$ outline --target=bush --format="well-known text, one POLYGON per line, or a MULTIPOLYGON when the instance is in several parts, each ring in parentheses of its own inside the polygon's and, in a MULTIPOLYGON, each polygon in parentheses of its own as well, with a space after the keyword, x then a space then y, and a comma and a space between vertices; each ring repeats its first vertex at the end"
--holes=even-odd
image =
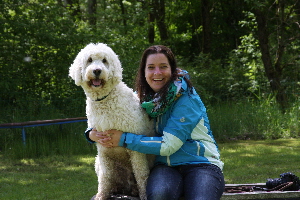
POLYGON ((224 141, 232 140, 249 139, 257 140, 262 139, 294 138, 300 137, 299 125, 300 125, 299 119, 300 107, 296 105, 289 111, 284 114, 283 115, 278 107, 277 107, 274 99, 265 100, 261 99, 256 101, 245 100, 240 102, 231 101, 218 104, 209 107, 208 111, 214 136, 219 140, 224 141))

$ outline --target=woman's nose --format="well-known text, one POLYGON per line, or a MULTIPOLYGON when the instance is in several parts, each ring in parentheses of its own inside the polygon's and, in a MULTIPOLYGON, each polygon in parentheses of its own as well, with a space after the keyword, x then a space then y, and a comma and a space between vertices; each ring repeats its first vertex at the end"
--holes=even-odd
POLYGON ((160 68, 159 67, 155 67, 154 73, 155 75, 160 74, 161 74, 160 68))

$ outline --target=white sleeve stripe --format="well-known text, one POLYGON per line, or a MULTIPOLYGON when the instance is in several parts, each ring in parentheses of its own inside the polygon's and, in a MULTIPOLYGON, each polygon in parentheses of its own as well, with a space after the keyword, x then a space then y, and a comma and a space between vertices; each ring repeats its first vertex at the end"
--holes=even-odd
POLYGON ((164 131, 163 141, 161 146, 160 155, 163 156, 167 156, 171 155, 177 151, 183 144, 183 142, 177 137, 169 133, 165 132, 164 131))
POLYGON ((145 141, 141 140, 141 142, 146 143, 163 143, 163 141, 145 141))

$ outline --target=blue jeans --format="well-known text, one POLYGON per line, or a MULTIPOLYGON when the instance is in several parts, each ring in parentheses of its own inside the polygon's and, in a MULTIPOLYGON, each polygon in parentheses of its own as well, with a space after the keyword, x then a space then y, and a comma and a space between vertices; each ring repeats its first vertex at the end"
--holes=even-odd
POLYGON ((185 165, 173 167, 162 165, 158 165, 154 167, 151 171, 147 184, 147 200, 176 200, 183 196, 185 200, 219 200, 221 197, 225 187, 224 177, 220 168, 215 165, 209 164, 195 164, 191 165, 185 165))

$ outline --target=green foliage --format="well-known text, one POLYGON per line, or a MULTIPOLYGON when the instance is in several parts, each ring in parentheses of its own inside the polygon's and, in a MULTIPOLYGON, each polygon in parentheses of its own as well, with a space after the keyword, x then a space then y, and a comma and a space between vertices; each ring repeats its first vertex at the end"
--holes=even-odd
POLYGON ((79 123, 67 124, 25 128, 26 132, 26 145, 23 144, 21 134, 21 129, 6 129, 6 131, 0 130, 1 134, 3 138, 1 142, 1 147, 2 147, 6 157, 14 158, 18 159, 27 158, 38 158, 47 156, 60 155, 80 155, 90 153, 95 153, 96 149, 94 145, 90 145, 85 139, 83 135, 84 131, 86 128, 86 122, 81 122, 79 123))
POLYGON ((212 130, 216 138, 221 141, 240 140, 255 140, 268 139, 291 138, 300 138, 299 130, 300 124, 299 117, 300 111, 299 102, 290 110, 283 115, 278 108, 274 98, 269 97, 267 100, 263 99, 255 101, 246 101, 238 102, 234 101, 230 102, 224 102, 217 105, 213 106, 208 109, 212 130))
MULTIPOLYGON (((299 119, 300 111, 300 106, 299 101, 293 105, 291 109, 283 115, 277 107, 274 98, 269 97, 267 101, 263 98, 255 101, 248 100, 240 101, 215 103, 214 105, 207 105, 208 113, 213 133, 217 141, 248 140, 272 139, 285 138, 300 138, 300 123, 299 119)), ((0 143, 1 150, 5 156, 12 158, 33 158, 51 155, 77 155, 94 151, 93 146, 88 145, 83 135, 87 125, 84 121, 79 123, 67 124, 25 128, 27 136, 25 147, 22 143, 21 129, 17 128, 13 129, 0 129, 1 138, 0 143)), ((64 113, 50 105, 46 106, 37 102, 33 102, 35 104, 28 104, 27 109, 23 108, 19 112, 17 108, 1 107, 1 113, 5 113, 6 119, 0 123, 7 123, 11 121, 18 122, 22 122, 27 120, 46 119, 53 119, 69 117, 85 116, 84 101, 77 100, 66 105, 64 111, 70 109, 68 113, 64 113)))
MULTIPOLYGON (((66 154, 70 155, 88 153, 94 150, 93 148, 77 148, 88 144, 83 136, 83 134, 87 126, 86 122, 79 122, 70 124, 54 125, 35 127, 31 127, 25 128, 26 134, 26 145, 24 146, 22 142, 22 129, 18 128, 5 129, 1 128, 0 133, 1 137, 0 142, 0 151, 4 151, 5 155, 11 158, 41 157, 51 155, 55 155, 66 154)), ((63 101, 54 101, 50 104, 49 102, 37 99, 23 98, 19 103, 17 99, 13 106, 8 104, 1 104, 0 109, 1 116, 0 123, 22 122, 40 120, 60 119, 85 116, 85 99, 66 99, 63 101)))
POLYGON ((0 39, 3 50, 0 56, 6 59, 0 59, 0 72, 3 77, 0 82, 0 86, 2 89, 1 99, 7 101, 13 102, 26 94, 26 96, 34 97, 38 99, 43 99, 50 100, 54 98, 64 98, 69 96, 74 90, 67 76, 70 63, 80 47, 80 43, 86 43, 80 33, 76 33, 76 27, 73 22, 68 17, 67 13, 53 1, 40 3, 36 1, 24 1, 16 3, 5 1, 1 7, 5 14, 1 16, 1 32, 0 39))
MULTIPOLYGON (((20 1, 15 0, 11 1, 3 0, 0 4, 0 85, 1 93, 0 98, 1 112, 0 123, 19 122, 23 121, 84 116, 85 96, 81 88, 76 86, 68 76, 68 70, 78 52, 87 44, 100 42, 107 43, 118 54, 124 69, 123 80, 132 88, 140 57, 144 49, 152 44, 148 44, 148 15, 151 9, 147 1, 109 1, 101 0, 97 1, 96 24, 89 23, 90 16, 87 11, 87 4, 84 0, 73 1, 74 4, 67 5, 65 1, 24 0, 20 1)), ((273 102, 266 105, 264 112, 273 114, 277 113, 269 85, 261 59, 261 52, 258 42, 256 17, 253 8, 263 9, 268 7, 271 1, 236 1, 228 2, 216 1, 212 4, 208 4, 209 12, 207 17, 209 24, 209 38, 204 37, 204 19, 203 1, 192 0, 186 1, 173 1, 165 0, 165 23, 167 27, 169 39, 162 42, 157 25, 155 25, 155 44, 162 44, 170 46, 175 53, 180 67, 187 69, 190 73, 192 81, 204 102, 209 107, 232 101, 237 102, 237 110, 245 103, 255 108, 264 102, 273 102), (203 54, 204 43, 206 39, 210 40, 210 54, 203 54), (272 107, 272 111, 265 111, 272 107)), ((300 40, 296 40, 298 12, 291 1, 287 1, 285 12, 290 11, 289 25, 284 26, 283 30, 286 44, 285 53, 282 59, 283 66, 281 82, 291 104, 286 114, 293 116, 293 112, 298 112, 297 103, 299 99, 300 62, 299 57, 300 40)), ((271 57, 276 58, 276 20, 279 16, 273 11, 268 13, 270 35, 271 57)), ((285 122, 271 121, 268 127, 280 125, 292 131, 295 137, 299 135, 299 120, 293 117, 289 118, 284 116, 285 122)), ((286 135, 274 128, 269 134, 275 134, 274 138, 286 135)), ((241 135, 245 134, 244 128, 237 128, 241 135)), ((252 123, 260 123, 268 119, 264 118, 252 123)))
MULTIPOLYGON (((86 11, 86 6, 83 1, 78 1, 79 5, 67 6, 54 0, 45 2, 28 0, 11 2, 4 0, 0 9, 1 13, 1 45, 3 49, 0 54, 0 72, 3 77, 0 82, 2 92, 1 99, 12 102, 19 98, 20 94, 24 94, 49 101, 56 99, 62 100, 80 91, 67 76, 69 67, 79 50, 90 42, 104 42, 111 46, 120 57, 124 68, 124 81, 132 86, 134 77, 141 53, 149 45, 146 38, 148 29, 147 18, 149 8, 147 3, 138 1, 122 1, 123 11, 120 3, 109 1, 99 1, 96 25, 90 25, 87 20, 89 16, 86 11), (78 6, 82 9, 75 15, 78 6)), ((183 58, 182 67, 191 68, 196 77, 202 77, 201 87, 211 92, 210 99, 236 98, 246 93, 268 89, 260 57, 260 53, 255 35, 256 27, 255 17, 251 11, 253 6, 247 8, 247 2, 233 2, 225 5, 221 1, 209 6, 215 9, 208 16, 212 19, 210 29, 218 31, 211 31, 212 47, 210 55, 201 55, 201 49, 203 45, 203 28, 201 2, 192 0, 190 1, 171 1, 166 3, 166 12, 169 13, 166 17, 170 36, 168 41, 160 41, 157 28, 155 42, 171 46, 179 59, 183 58), (213 84, 214 87, 206 87, 205 81, 209 83, 217 83, 222 82, 222 84, 213 84)), ((293 51, 285 57, 289 70, 284 70, 285 76, 284 85, 293 94, 299 83, 299 68, 298 64, 288 63, 298 50, 300 41, 294 40, 288 48, 293 51)), ((297 19, 297 14, 292 16, 297 19)), ((259 5, 265 5, 261 1, 259 5)))

